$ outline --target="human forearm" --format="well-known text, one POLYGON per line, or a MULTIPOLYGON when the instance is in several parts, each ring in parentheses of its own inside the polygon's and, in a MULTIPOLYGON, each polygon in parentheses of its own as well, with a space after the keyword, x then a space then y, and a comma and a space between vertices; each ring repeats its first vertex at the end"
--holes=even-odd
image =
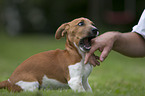
POLYGON ((100 61, 104 61, 106 57, 107 57, 109 53, 112 49, 120 53, 130 57, 144 57, 145 55, 145 41, 141 36, 136 33, 132 32, 127 33, 123 33, 111 31, 112 32, 107 32, 93 39, 92 42, 91 50, 87 53, 86 54, 85 59, 85 63, 87 63, 90 57, 96 50, 100 50, 101 51, 101 55, 98 57, 100 57, 99 59, 100 61))
POLYGON ((114 44, 113 49, 114 50, 118 52, 127 56, 134 57, 144 57, 145 55, 145 41, 141 36, 136 33, 132 32, 128 32, 130 33, 117 33, 116 36, 116 40, 114 44))

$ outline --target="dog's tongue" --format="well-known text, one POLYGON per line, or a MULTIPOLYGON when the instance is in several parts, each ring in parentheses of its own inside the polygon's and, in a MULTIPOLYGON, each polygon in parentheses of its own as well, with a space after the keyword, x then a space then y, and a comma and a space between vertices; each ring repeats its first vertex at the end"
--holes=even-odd
POLYGON ((87 37, 84 41, 85 46, 84 44, 84 46, 86 49, 90 49, 90 46, 88 38, 87 37))

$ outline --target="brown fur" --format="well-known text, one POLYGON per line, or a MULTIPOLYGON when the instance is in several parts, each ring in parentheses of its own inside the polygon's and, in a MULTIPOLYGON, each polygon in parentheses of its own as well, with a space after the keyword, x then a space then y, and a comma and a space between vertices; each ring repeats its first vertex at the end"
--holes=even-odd
POLYGON ((70 78, 69 75, 68 66, 71 65, 76 64, 74 63, 80 62, 82 57, 81 56, 78 52, 76 48, 73 43, 74 42, 78 45, 79 42, 81 38, 87 36, 90 31, 91 31, 93 26, 91 21, 85 18, 79 18, 77 19, 76 19, 71 22, 66 23, 61 25, 56 32, 55 38, 58 39, 66 35, 67 40, 66 43, 66 49, 64 50, 57 49, 57 50, 48 51, 40 53, 37 54, 32 56, 26 60, 15 69, 15 70, 9 78, 10 82, 6 81, 0 82, 0 88, 6 88, 11 91, 22 91, 22 89, 18 86, 14 84, 18 82, 19 81, 27 81, 31 82, 34 81, 38 81, 41 86, 42 82, 42 79, 45 74, 48 78, 50 78, 55 79, 63 83, 67 83, 68 82, 70 78), (83 26, 78 26, 77 24, 82 21, 86 24, 83 26))

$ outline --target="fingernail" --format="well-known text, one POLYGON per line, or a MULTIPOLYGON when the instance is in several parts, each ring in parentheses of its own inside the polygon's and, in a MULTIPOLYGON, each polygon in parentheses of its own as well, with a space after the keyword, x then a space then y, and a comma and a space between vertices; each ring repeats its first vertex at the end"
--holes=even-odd
POLYGON ((104 60, 103 56, 101 59, 100 57, 100 61, 103 62, 104 60))
POLYGON ((84 61, 84 65, 85 64, 88 62, 84 61))

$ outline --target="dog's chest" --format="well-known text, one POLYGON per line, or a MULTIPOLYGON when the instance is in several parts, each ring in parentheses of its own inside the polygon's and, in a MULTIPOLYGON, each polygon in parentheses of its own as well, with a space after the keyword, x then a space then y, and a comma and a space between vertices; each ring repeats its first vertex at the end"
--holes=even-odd
POLYGON ((68 66, 69 70, 69 72, 70 78, 71 78, 79 76, 82 78, 85 78, 83 77, 87 78, 90 74, 92 70, 92 65, 88 64, 84 64, 82 59, 81 61, 73 65, 68 66))

